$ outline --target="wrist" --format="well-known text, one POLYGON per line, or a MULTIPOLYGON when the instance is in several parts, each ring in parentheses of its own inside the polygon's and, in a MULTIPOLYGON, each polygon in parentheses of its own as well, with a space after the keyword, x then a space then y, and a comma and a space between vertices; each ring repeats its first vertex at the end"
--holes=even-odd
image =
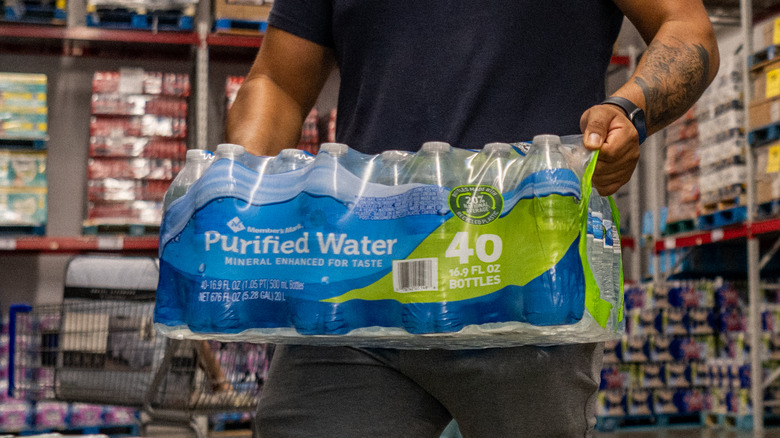
POLYGON ((620 108, 633 125, 637 131, 640 145, 645 141, 647 135, 644 111, 628 99, 618 96, 610 96, 602 102, 602 105, 612 105, 620 108))

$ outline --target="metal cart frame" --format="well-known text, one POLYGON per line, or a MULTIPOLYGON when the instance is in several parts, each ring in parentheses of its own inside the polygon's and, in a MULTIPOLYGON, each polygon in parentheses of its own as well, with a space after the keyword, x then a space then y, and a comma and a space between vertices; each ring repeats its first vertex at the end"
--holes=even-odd
MULTIPOLYGON (((188 426, 198 438, 206 438, 208 433, 208 415, 229 412, 254 412, 267 371, 271 350, 270 346, 248 343, 169 339, 156 332, 153 326, 154 303, 146 293, 140 300, 113 284, 108 287, 101 285, 89 290, 96 297, 65 298, 61 304, 34 306, 18 304, 10 306, 9 343, 9 396, 38 401, 49 400, 134 407, 139 410, 141 433, 151 424, 188 426)), ((102 277, 122 277, 122 272, 101 273, 102 277)), ((101 283, 88 278, 85 283, 101 283)), ((120 271, 119 265, 109 265, 120 271)), ((130 291, 134 285, 124 285, 130 291)))

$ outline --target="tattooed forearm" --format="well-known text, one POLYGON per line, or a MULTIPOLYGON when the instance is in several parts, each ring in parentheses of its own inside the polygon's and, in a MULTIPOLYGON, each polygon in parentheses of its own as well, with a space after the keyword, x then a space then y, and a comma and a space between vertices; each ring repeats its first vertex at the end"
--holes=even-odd
POLYGON ((675 120, 685 112, 703 93, 708 83, 709 69, 709 52, 701 45, 691 45, 678 40, 680 44, 672 46, 658 42, 652 43, 648 48, 643 57, 644 64, 641 74, 634 78, 634 82, 642 89, 646 103, 646 114, 649 130, 663 127, 675 120))

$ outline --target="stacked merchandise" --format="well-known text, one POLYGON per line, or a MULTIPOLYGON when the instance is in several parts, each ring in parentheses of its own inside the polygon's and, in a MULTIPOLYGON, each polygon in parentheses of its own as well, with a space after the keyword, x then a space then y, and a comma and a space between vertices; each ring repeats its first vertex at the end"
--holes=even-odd
POLYGON ((746 216, 744 195, 746 191, 745 141, 742 128, 744 122, 742 96, 741 59, 737 56, 723 57, 718 75, 693 108, 665 129, 666 149, 665 171, 667 175, 667 214, 665 230, 668 235, 697 229, 709 229, 742 221, 746 216))
MULTIPOLYGON (((645 417, 658 422, 659 416, 676 416, 701 412, 706 422, 713 425, 727 422, 738 426, 751 423, 752 407, 750 400, 751 371, 747 305, 743 299, 747 294, 743 287, 718 280, 704 280, 695 282, 680 282, 665 288, 657 288, 647 285, 626 290, 627 332, 625 338, 606 345, 598 410, 603 425, 609 419, 627 423, 630 418, 645 417)), ((761 356, 765 364, 761 372, 765 379, 780 361, 780 287, 765 293, 762 314, 761 356)), ((780 384, 773 382, 764 394, 770 399, 777 399, 780 394, 780 384)))
POLYGON ((759 40, 765 48, 751 57, 751 102, 749 110, 749 138, 756 155, 755 177, 756 181, 756 201, 759 205, 758 216, 777 216, 780 212, 778 205, 780 201, 780 133, 777 128, 780 121, 780 61, 777 57, 775 45, 780 43, 780 26, 775 25, 778 20, 774 19, 757 26, 757 32, 763 37, 759 40))
POLYGON ((625 299, 627 311, 626 333, 621 340, 608 342, 605 348, 604 365, 599 396, 598 415, 604 417, 643 417, 655 420, 663 416, 682 416, 694 414, 709 408, 710 402, 707 361, 716 358, 716 329, 714 309, 715 286, 710 282, 703 281, 679 284, 669 288, 655 289, 648 286, 627 289, 625 299))
POLYGON ((90 137, 88 171, 88 218, 85 224, 86 231, 114 226, 160 226, 162 199, 171 181, 183 165, 186 153, 188 95, 190 91, 189 78, 187 74, 146 72, 136 69, 127 69, 117 72, 96 72, 93 79, 92 114, 90 125, 90 137))
POLYGON ((216 32, 221 33, 241 34, 250 35, 259 35, 266 30, 268 15, 274 2, 267 0, 214 0, 214 15, 215 19, 214 26, 216 32))
POLYGON ((698 127, 693 111, 688 111, 684 116, 666 128, 666 152, 665 173, 667 177, 667 205, 668 205, 665 229, 667 233, 674 233, 693 229, 696 217, 700 191, 699 184, 698 127))
POLYGON ((5 20, 12 21, 37 22, 55 24, 64 24, 67 16, 67 0, 5 0, 4 9, 5 20))
MULTIPOLYGON (((748 308, 744 300, 747 292, 731 287, 721 287, 716 296, 721 332, 719 336, 719 359, 712 363, 712 383, 713 405, 711 413, 732 418, 731 422, 738 425, 742 423, 749 427, 753 410, 751 399, 751 384, 752 372, 750 364, 750 329, 747 325, 748 308)), ((765 400, 780 400, 780 383, 775 377, 775 381, 767 381, 772 372, 780 367, 780 287, 765 285, 761 307, 761 317, 759 354, 763 363, 761 373, 765 388, 764 395, 765 400)), ((777 406, 769 406, 763 415, 779 415, 780 411, 777 406)))
POLYGON ((742 417, 753 414, 750 402, 750 378, 749 335, 747 323, 747 306, 742 298, 745 294, 744 290, 738 289, 732 285, 727 284, 719 288, 716 295, 716 307, 719 315, 720 331, 718 338, 719 352, 717 359, 710 362, 712 406, 709 413, 719 415, 730 415, 742 417))
POLYGON ((5 144, 27 142, 31 144, 38 144, 35 142, 44 142, 48 139, 47 128, 47 76, 40 74, 6 73, 0 73, 0 139, 5 144))
MULTIPOLYGON (((312 154, 316 154, 319 148, 320 141, 319 124, 319 114, 316 108, 313 108, 303 122, 301 137, 297 148, 303 150, 312 154)), ((226 81, 226 109, 230 110, 235 100, 237 93, 245 78, 241 76, 229 76, 226 81)), ((327 139, 331 142, 335 141, 335 122, 336 112, 334 108, 329 115, 327 139)))
POLYGON ((88 26, 109 28, 134 29, 157 31, 161 30, 188 31, 193 30, 195 14, 199 0, 88 0, 86 7, 87 11, 86 20, 88 26))
POLYGON ((0 73, 0 215, 0 227, 16 232, 20 231, 43 234, 47 219, 47 188, 45 144, 48 138, 47 129, 47 79, 45 75, 33 74, 0 73))
POLYGON ((698 227, 702 229, 709 229, 743 221, 746 217, 745 198, 747 178, 747 171, 745 155, 746 151, 744 133, 744 107, 742 97, 742 57, 732 55, 728 57, 723 57, 718 75, 695 106, 699 123, 700 186, 701 190, 698 227))

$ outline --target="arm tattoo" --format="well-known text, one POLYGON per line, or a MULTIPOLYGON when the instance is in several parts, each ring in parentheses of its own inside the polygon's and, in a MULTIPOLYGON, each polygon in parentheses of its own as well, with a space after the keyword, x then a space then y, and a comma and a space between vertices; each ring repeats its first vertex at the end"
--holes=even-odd
POLYGON ((709 52, 700 44, 692 45, 681 42, 681 45, 671 46, 657 42, 650 45, 644 55, 644 68, 641 76, 637 76, 634 81, 642 90, 645 98, 648 127, 661 128, 675 120, 685 112, 698 98, 704 91, 708 84, 709 68, 709 52))

